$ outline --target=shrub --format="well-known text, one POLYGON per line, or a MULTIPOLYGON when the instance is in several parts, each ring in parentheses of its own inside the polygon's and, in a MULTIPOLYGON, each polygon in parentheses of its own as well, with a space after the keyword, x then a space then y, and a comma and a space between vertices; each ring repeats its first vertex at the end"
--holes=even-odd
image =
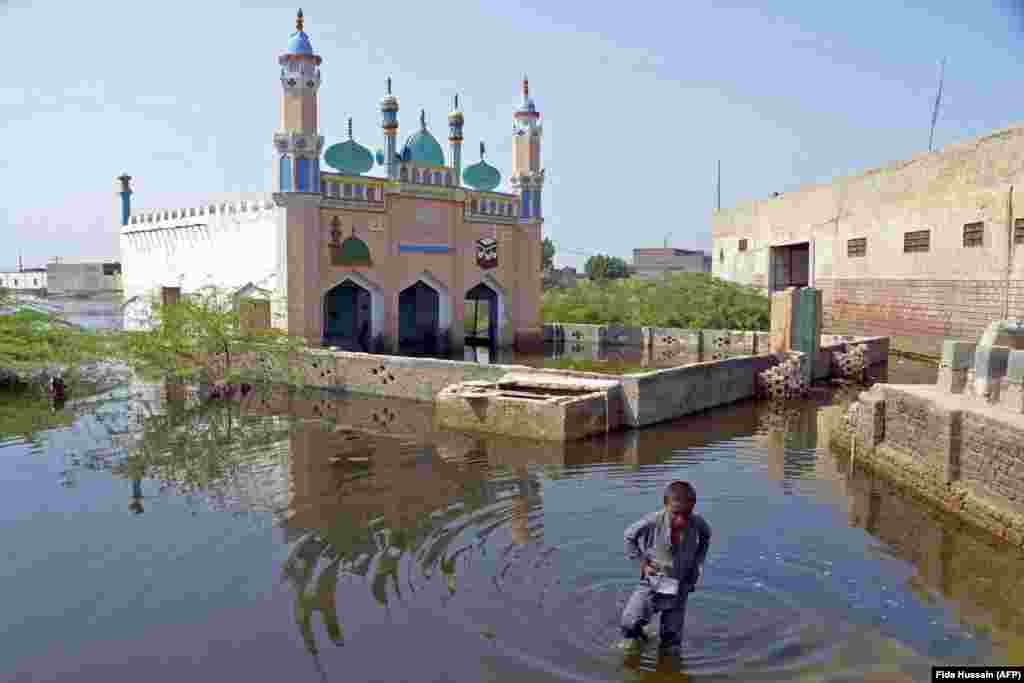
POLYGON ((576 288, 548 290, 542 296, 542 317, 545 322, 604 324, 615 323, 630 326, 670 327, 700 329, 768 330, 770 323, 769 296, 756 288, 726 281, 705 273, 678 273, 662 279, 644 280, 634 278, 595 282, 581 282, 576 288))

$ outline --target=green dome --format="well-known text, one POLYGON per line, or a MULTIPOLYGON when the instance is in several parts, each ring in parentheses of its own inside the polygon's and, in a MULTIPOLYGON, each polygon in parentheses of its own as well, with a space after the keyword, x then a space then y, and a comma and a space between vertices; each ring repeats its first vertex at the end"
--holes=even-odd
POLYGON ((351 119, 349 119, 349 140, 332 146, 326 151, 325 158, 326 163, 340 172, 352 175, 360 175, 372 169, 374 162, 373 155, 370 150, 355 142, 352 136, 352 128, 351 119))
POLYGON ((485 161, 483 160, 466 168, 463 174, 463 178, 466 184, 477 190, 486 191, 490 191, 496 188, 500 184, 501 178, 500 172, 485 161))
POLYGON ((402 161, 434 166, 445 166, 445 161, 443 151, 439 143, 426 128, 425 114, 421 112, 421 129, 407 139, 400 155, 402 161))
POLYGON ((350 236, 341 243, 340 247, 336 248, 336 252, 332 260, 334 265, 367 266, 372 265, 372 261, 368 247, 363 241, 358 238, 350 236))
POLYGON ((490 165, 484 160, 485 152, 484 142, 480 142, 480 161, 466 168, 463 173, 463 179, 466 184, 477 190, 486 191, 490 191, 496 188, 500 184, 501 178, 500 172, 494 167, 490 165))

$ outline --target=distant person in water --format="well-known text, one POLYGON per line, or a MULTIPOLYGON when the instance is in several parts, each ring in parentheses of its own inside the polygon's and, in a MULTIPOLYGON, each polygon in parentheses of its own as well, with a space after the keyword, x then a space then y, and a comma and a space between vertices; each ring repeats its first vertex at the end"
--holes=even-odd
POLYGON ((626 553, 629 558, 640 561, 641 582, 630 598, 623 612, 621 622, 624 650, 636 650, 647 637, 643 630, 655 613, 661 613, 660 632, 660 646, 664 649, 678 649, 681 644, 687 601, 699 580, 710 543, 711 529, 706 520, 693 512, 696 501, 696 491, 689 482, 675 481, 666 488, 663 497, 664 509, 647 515, 625 530, 626 553))

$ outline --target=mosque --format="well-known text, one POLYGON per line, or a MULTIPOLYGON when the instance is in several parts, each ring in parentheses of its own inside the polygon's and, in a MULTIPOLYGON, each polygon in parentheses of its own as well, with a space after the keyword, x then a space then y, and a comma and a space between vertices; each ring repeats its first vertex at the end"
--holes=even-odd
POLYGON ((133 210, 130 175, 119 176, 122 266, 126 328, 145 326, 152 293, 176 291, 184 294, 210 284, 233 291, 237 297, 265 301, 267 323, 306 339, 310 346, 330 346, 346 350, 457 351, 467 340, 495 347, 535 347, 542 339, 540 315, 544 171, 541 165, 542 121, 523 78, 521 106, 514 111, 511 192, 500 192, 501 173, 486 161, 484 143, 480 143, 480 161, 463 168, 463 117, 456 95, 448 120, 448 157, 428 128, 425 110, 420 111, 412 132, 399 148, 399 104, 389 77, 379 106, 384 147, 373 152, 353 139, 350 118, 348 139, 325 148, 318 124, 322 58, 314 52, 300 9, 285 53, 280 56, 281 124, 274 136, 274 191, 242 202, 205 204, 183 209, 133 210), (321 170, 321 154, 334 171, 321 170), (383 175, 368 175, 375 165, 382 167, 383 175))

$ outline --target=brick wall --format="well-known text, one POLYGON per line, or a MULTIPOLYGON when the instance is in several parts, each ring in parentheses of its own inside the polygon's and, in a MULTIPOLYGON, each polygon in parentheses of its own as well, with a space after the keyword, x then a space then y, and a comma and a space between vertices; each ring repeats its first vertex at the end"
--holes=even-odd
POLYGON ((959 412, 954 416, 925 397, 887 387, 885 392, 886 410, 884 438, 887 446, 900 452, 910 458, 925 471, 932 472, 941 478, 946 479, 951 443, 959 437, 959 419, 959 412))
POLYGON ((994 420, 966 410, 963 415, 963 433, 959 465, 960 477, 964 482, 977 486, 979 490, 994 496, 1019 513, 1024 513, 1024 443, 1020 429, 1001 421, 994 420))
POLYGON ((1005 281, 989 280, 860 279, 818 279, 814 283, 822 291, 824 332, 836 334, 872 335, 890 336, 893 350, 910 352, 937 357, 941 355, 942 340, 948 338, 968 340, 977 340, 991 321, 1004 318, 1004 307, 1008 300, 1009 317, 1024 317, 1024 280, 1011 280, 1008 289, 1005 281))

